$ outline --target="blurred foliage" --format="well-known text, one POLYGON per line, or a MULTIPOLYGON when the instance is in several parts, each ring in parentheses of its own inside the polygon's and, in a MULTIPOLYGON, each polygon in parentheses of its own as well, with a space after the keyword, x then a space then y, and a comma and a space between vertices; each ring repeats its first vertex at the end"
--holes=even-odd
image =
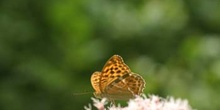
POLYGON ((169 0, 165 1, 155 0, 139 0, 135 1, 129 0, 125 1, 109 0, 89 0, 91 1, 79 0, 49 1, 36 0, 2 0, 0 3, 0 103, 0 110, 66 110, 83 109, 84 106, 91 102, 92 93, 81 95, 72 95, 75 93, 93 92, 90 82, 90 77, 93 72, 98 70, 100 71, 105 63, 112 55, 117 54, 121 55, 133 71, 143 76, 147 83, 145 94, 156 94, 162 96, 173 96, 188 99, 193 108, 200 110, 216 110, 220 109, 219 101, 220 101, 220 30, 220 2, 216 0, 212 1, 204 0, 169 0))

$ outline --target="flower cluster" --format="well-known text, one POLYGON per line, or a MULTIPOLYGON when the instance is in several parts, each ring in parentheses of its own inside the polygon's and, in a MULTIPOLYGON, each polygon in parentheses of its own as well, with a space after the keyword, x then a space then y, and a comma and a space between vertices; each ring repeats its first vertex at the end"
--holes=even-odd
MULTIPOLYGON (((105 98, 104 97, 101 101, 97 99, 93 98, 92 99, 94 104, 93 105, 99 110, 133 110, 193 110, 190 105, 189 105, 187 100, 177 99, 172 98, 174 97, 169 97, 165 99, 155 95, 149 95, 149 97, 143 96, 136 96, 136 98, 134 99, 130 99, 128 102, 128 106, 124 107, 121 107, 120 104, 117 106, 114 105, 107 107, 104 106, 107 104, 107 99, 105 98)), ((89 107, 84 106, 86 110, 92 110, 92 108, 90 104, 89 103, 89 107)))

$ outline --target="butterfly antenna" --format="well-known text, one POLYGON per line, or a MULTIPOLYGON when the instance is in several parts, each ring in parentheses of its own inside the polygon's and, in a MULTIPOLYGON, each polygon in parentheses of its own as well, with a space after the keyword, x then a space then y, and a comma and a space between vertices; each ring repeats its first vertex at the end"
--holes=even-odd
POLYGON ((94 92, 85 92, 81 93, 73 93, 73 95, 83 95, 92 93, 94 92))

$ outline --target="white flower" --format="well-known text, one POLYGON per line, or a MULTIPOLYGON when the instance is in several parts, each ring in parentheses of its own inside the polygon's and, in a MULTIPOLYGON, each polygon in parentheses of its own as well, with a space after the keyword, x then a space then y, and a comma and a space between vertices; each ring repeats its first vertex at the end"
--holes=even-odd
POLYGON ((176 100, 172 97, 171 97, 167 99, 164 104, 164 109, 162 110, 192 110, 190 106, 188 105, 188 101, 186 100, 176 99, 176 100))
POLYGON ((92 110, 92 107, 90 103, 89 106, 90 107, 84 106, 84 109, 86 110, 92 110))
MULTIPOLYGON (((128 106, 124 107, 121 107, 119 103, 118 106, 112 105, 114 106, 105 107, 106 103, 107 105, 107 100, 108 99, 104 98, 100 101, 98 99, 92 98, 94 104, 93 105, 99 110, 133 110, 192 110, 192 109, 188 103, 188 101, 187 100, 177 99, 172 98, 174 97, 169 97, 165 99, 155 95, 149 95, 149 97, 147 97, 145 95, 141 96, 136 96, 136 98, 134 99, 130 99, 128 102, 128 106)), ((87 107, 84 108, 87 110, 91 110, 91 107, 87 108, 87 107)))
POLYGON ((106 110, 104 106, 105 105, 107 104, 107 100, 108 99, 104 98, 100 101, 98 99, 92 98, 92 99, 94 103, 93 105, 99 110, 106 110))

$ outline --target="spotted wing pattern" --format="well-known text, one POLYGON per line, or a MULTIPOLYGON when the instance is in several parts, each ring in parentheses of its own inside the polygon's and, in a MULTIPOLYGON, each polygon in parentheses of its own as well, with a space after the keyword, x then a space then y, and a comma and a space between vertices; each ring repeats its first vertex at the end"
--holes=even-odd
POLYGON ((117 55, 115 55, 111 57, 107 62, 103 68, 100 80, 101 91, 105 91, 105 87, 106 87, 114 81, 123 77, 123 75, 129 74, 131 72, 129 68, 123 61, 121 57, 117 55))
POLYGON ((101 93, 99 85, 100 80, 100 76, 101 72, 94 72, 91 77, 91 83, 96 92, 101 93))

